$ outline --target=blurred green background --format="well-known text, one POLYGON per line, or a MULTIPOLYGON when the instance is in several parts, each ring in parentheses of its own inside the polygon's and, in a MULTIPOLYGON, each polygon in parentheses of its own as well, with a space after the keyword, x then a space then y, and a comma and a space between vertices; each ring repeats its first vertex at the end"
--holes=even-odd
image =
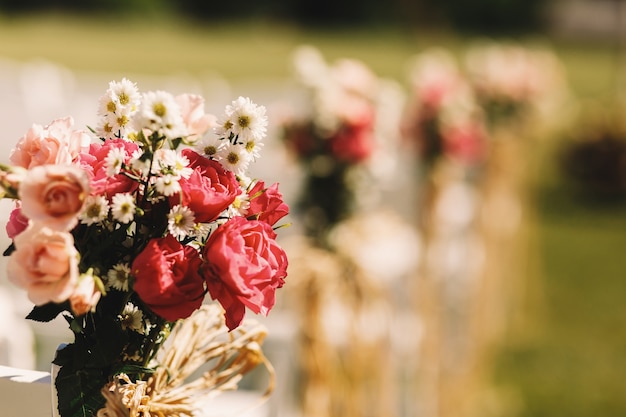
MULTIPOLYGON (((594 2, 608 12, 608 20, 593 27, 562 27, 552 19, 562 11, 572 10, 584 1, 543 2, 538 0, 413 1, 409 0, 377 1, 251 1, 226 2, 146 0, 48 1, 0 0, 0 57, 23 61, 41 57, 75 70, 121 73, 180 74, 215 73, 231 81, 277 79, 290 77, 289 58, 294 48, 303 43, 316 45, 329 60, 349 56, 367 63, 375 73, 406 83, 406 60, 428 46, 442 46, 458 52, 478 38, 513 39, 552 48, 566 67, 569 84, 584 109, 571 125, 565 126, 563 134, 540 141, 531 157, 531 198, 534 204, 529 271, 530 295, 517 326, 510 330, 497 358, 494 377, 523 417, 626 416, 626 304, 623 299, 626 293, 626 193, 620 183, 606 192, 595 192, 563 175, 563 151, 576 134, 596 135, 622 118, 621 105, 623 66, 621 0, 594 2), (581 129, 587 119, 597 124, 581 129)), ((618 146, 608 156, 621 152, 623 142, 618 134, 618 146)), ((618 158, 620 168, 626 158, 618 158)))

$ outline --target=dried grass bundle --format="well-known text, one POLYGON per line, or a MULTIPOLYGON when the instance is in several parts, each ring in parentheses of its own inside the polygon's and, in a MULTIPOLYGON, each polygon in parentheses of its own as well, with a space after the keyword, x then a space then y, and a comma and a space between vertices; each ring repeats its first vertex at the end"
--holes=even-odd
POLYGON ((236 389, 240 380, 258 365, 263 364, 269 373, 268 387, 262 399, 265 400, 274 389, 274 369, 261 350, 261 345, 266 335, 266 329, 261 325, 250 321, 230 333, 225 325, 220 307, 216 305, 204 305, 189 318, 177 323, 157 358, 156 372, 146 381, 132 381, 124 374, 118 375, 116 379, 103 388, 102 393, 106 400, 105 407, 98 411, 97 417, 194 417, 198 401, 214 397, 225 391, 236 389))

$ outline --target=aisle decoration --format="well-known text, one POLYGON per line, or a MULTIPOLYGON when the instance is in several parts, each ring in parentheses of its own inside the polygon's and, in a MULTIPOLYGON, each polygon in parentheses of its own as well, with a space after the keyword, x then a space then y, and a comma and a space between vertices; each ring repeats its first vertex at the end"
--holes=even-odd
POLYGON ((559 108, 567 94, 561 68, 555 55, 544 49, 534 49, 514 43, 477 43, 457 57, 444 48, 429 48, 414 57, 409 75, 412 90, 402 123, 405 140, 415 151, 420 187, 419 228, 424 239, 425 259, 414 304, 426 323, 422 363, 429 363, 428 368, 418 370, 419 377, 430 390, 420 393, 434 416, 489 415, 486 396, 494 388, 490 383, 492 354, 522 303, 527 284, 524 279, 527 200, 526 191, 532 142, 556 122, 554 110, 559 108))
POLYGON ((277 224, 289 211, 276 185, 247 177, 247 167, 259 156, 267 126, 265 108, 242 96, 228 105, 220 119, 204 112, 204 97, 191 94, 173 95, 164 91, 140 92, 133 81, 112 81, 98 104, 99 123, 90 132, 76 129, 72 117, 58 119, 45 126, 34 124, 17 143, 0 173, 2 197, 16 200, 6 228, 12 243, 6 251, 8 280, 24 289, 35 306, 27 318, 45 323, 63 315, 75 339, 57 351, 53 363, 59 368, 54 383, 60 417, 167 416, 197 416, 196 404, 204 397, 235 388, 242 376, 261 363, 272 371, 260 348, 266 329, 244 319, 246 309, 266 316, 275 304, 275 291, 283 286, 287 274, 288 258, 277 242, 277 224))
MULTIPOLYGON (((295 285, 291 286, 286 308, 297 313, 300 362, 298 378, 301 383, 298 392, 302 414, 320 417, 336 415, 362 417, 378 415, 393 416, 398 412, 397 384, 392 337, 393 295, 391 290, 413 264, 406 261, 383 271, 362 260, 364 251, 376 251, 380 260, 404 235, 371 234, 374 218, 381 219, 387 228, 396 225, 396 218, 379 210, 384 201, 385 188, 391 182, 396 183, 399 119, 405 95, 397 84, 378 76, 361 61, 344 57, 329 64, 317 49, 304 45, 295 52, 293 64, 299 89, 281 123, 283 142, 302 172, 302 191, 297 197, 296 214, 301 216, 304 231, 290 241, 289 252, 297 265, 291 272, 295 285)), ((400 249, 401 255, 415 248, 409 245, 400 249)))

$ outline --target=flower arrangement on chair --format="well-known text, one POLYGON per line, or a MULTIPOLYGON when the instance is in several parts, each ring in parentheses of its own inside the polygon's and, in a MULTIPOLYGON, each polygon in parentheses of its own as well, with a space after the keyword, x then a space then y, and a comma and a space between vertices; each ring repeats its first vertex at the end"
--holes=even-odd
POLYGON ((58 350, 53 363, 60 367, 54 381, 60 417, 115 416, 191 416, 196 414, 194 402, 204 393, 236 388, 239 378, 262 362, 269 366, 260 348, 266 330, 243 322, 246 309, 265 316, 275 304, 275 291, 284 285, 288 262, 285 251, 277 244, 276 223, 289 213, 276 184, 270 186, 245 174, 249 164, 259 157, 267 127, 265 108, 242 96, 228 105, 220 119, 205 113, 203 97, 190 94, 175 95, 162 91, 140 93, 135 83, 126 79, 111 82, 99 103, 99 123, 91 132, 77 130, 71 117, 56 120, 46 126, 34 125, 18 141, 0 175, 2 197, 17 201, 6 227, 12 243, 6 251, 8 280, 25 290, 35 306, 27 318, 45 323, 63 314, 75 339, 58 350), (188 377, 204 365, 210 365, 200 377, 190 381, 188 377))

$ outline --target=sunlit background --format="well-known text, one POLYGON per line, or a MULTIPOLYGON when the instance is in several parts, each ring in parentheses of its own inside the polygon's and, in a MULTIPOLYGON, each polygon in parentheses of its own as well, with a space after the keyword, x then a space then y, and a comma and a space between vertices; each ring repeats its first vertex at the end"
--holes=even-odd
MULTIPOLYGON (((626 303, 626 123, 624 104, 626 7, 623 0, 494 0, 294 1, 104 0, 90 1, 0 0, 0 117, 2 162, 7 162, 11 148, 33 123, 43 124, 71 114, 78 126, 92 126, 97 116, 97 101, 110 81, 128 77, 142 89, 203 94, 208 113, 219 114, 237 96, 247 96, 267 107, 270 126, 262 156, 251 170, 269 183, 277 182, 292 210, 290 227, 279 238, 290 256, 290 275, 269 318, 258 318, 269 327, 264 349, 277 370, 276 390, 267 404, 244 415, 275 417, 393 416, 404 417, 576 417, 626 415, 626 303), (430 154, 408 132, 422 76, 416 63, 442 56, 468 77, 483 70, 480 49, 509 45, 526 52, 539 51, 552 62, 493 58, 489 71, 505 86, 520 75, 543 80, 532 104, 534 113, 508 123, 485 126, 491 145, 476 163, 473 143, 463 141, 456 150, 462 159, 451 164, 443 150, 430 154), (310 181, 328 166, 294 156, 284 129, 291 117, 304 117, 320 103, 312 103, 311 75, 316 64, 330 68, 344 60, 356 60, 385 91, 374 111, 383 133, 364 173, 351 174, 343 187, 355 195, 355 205, 333 221, 313 203, 330 195, 333 206, 342 201, 335 182, 310 181)), ((48 371, 56 347, 71 335, 62 321, 52 326, 25 321, 32 304, 0 274, 0 365, 48 371)), ((254 376, 241 387, 254 392, 261 384, 254 376)), ((433 64, 432 79, 445 76, 446 67, 433 64)), ((7 220, 11 202, 2 201, 2 211, 7 220)), ((356 85, 359 72, 348 75, 356 85)))

